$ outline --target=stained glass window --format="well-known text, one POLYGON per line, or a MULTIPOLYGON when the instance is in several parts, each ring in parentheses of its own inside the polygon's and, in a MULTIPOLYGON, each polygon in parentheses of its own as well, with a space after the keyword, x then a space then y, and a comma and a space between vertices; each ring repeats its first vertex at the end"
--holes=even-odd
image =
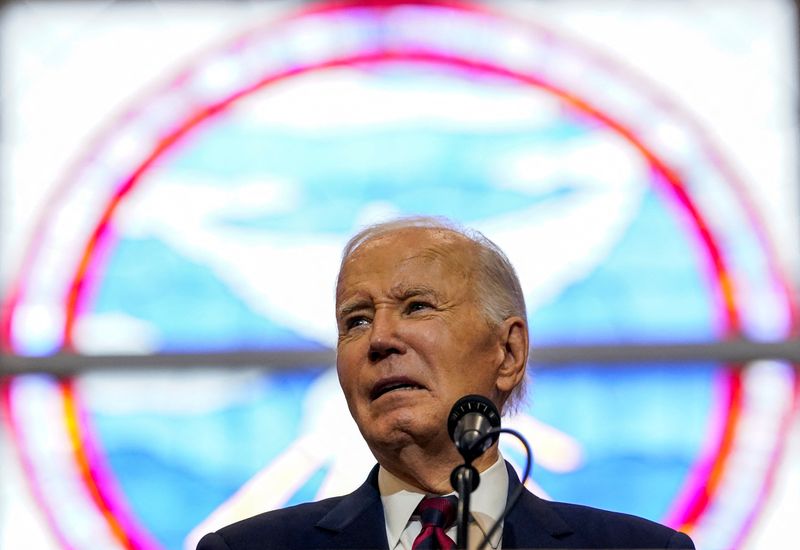
MULTIPOLYGON (((798 384, 793 366, 768 355, 749 362, 717 357, 677 362, 673 346, 787 342, 797 331, 798 213, 794 6, 790 2, 686 3, 579 2, 189 3, 6 3, 2 19, 3 158, 2 245, 4 380, 3 506, 0 511, 0 544, 15 547, 33 524, 44 548, 183 548, 207 530, 256 512, 348 491, 358 485, 373 462, 346 411, 333 368, 333 287, 342 245, 362 225, 402 214, 445 215, 482 231, 502 247, 518 269, 529 310, 534 353, 528 406, 505 422, 529 436, 537 459, 532 489, 551 498, 639 514, 689 531, 702 548, 762 547, 777 542, 800 501, 782 501, 781 484, 800 462, 787 435, 797 422, 798 384), (556 366, 535 360, 536 349, 589 349, 589 357, 556 366), (628 362, 603 363, 591 349, 628 349, 628 362), (667 350, 658 361, 645 350, 667 350)), ((519 466, 521 451, 504 441, 503 454, 519 466)))

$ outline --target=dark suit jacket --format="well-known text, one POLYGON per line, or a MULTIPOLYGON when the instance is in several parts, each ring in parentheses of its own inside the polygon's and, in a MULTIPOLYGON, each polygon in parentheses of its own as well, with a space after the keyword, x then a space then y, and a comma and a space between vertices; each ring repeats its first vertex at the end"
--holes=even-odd
MULTIPOLYGON (((378 469, 376 465, 364 484, 351 494, 264 513, 236 523, 203 537, 196 550, 339 549, 384 549, 388 547, 383 509, 378 488, 378 469)), ((695 548, 688 535, 642 518, 583 506, 545 501, 525 490, 506 518, 503 528, 502 549, 522 548, 573 549, 614 549, 695 548)), ((507 464, 509 475, 509 494, 521 483, 514 470, 507 464)))

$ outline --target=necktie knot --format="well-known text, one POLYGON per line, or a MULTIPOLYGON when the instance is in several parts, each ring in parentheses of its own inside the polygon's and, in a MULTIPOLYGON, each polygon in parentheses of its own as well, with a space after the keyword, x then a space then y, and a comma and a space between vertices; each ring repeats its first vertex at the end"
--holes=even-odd
POLYGON ((456 518, 457 498, 454 496, 446 497, 426 497, 421 501, 416 510, 423 526, 435 526, 446 530, 454 523, 456 518))
POLYGON ((425 497, 416 508, 416 512, 419 516, 422 528, 420 533, 413 545, 413 550, 432 549, 439 549, 448 550, 454 548, 455 544, 444 532, 455 522, 457 510, 457 498, 453 495, 446 497, 425 497))

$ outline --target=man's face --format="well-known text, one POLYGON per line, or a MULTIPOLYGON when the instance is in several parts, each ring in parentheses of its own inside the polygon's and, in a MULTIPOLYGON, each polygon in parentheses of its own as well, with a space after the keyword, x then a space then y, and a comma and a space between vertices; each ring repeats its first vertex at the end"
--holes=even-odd
POLYGON ((413 444, 433 451, 442 446, 451 446, 446 433, 446 417, 457 398, 473 393, 482 394, 498 402, 497 367, 503 360, 503 348, 497 330, 487 323, 473 293, 472 244, 462 237, 449 231, 411 228, 373 239, 360 246, 345 263, 339 278, 336 313, 338 329, 337 368, 340 381, 351 412, 369 446, 376 455, 413 444))

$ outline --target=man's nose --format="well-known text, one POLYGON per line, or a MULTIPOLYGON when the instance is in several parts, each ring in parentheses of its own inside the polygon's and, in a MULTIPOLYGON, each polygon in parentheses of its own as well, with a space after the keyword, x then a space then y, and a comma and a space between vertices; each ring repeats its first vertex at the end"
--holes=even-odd
POLYGON ((370 362, 377 362, 391 355, 405 353, 406 347, 399 334, 399 320, 393 311, 380 309, 376 311, 371 328, 368 354, 370 362))

